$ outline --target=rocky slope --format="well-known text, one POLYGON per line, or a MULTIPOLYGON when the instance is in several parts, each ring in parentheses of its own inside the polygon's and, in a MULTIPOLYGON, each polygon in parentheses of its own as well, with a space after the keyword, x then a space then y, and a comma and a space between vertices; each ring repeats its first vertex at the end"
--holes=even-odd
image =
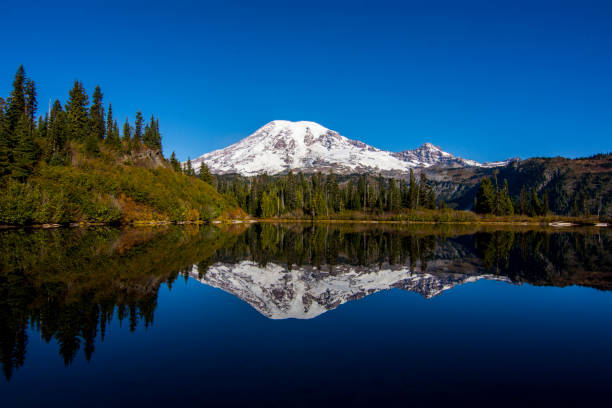
POLYGON ((325 172, 332 170, 340 174, 369 173, 381 173, 388 175, 407 174, 411 168, 424 168, 436 165, 454 167, 494 167, 506 165, 508 162, 482 163, 454 156, 429 143, 413 150, 407 150, 397 153, 378 149, 359 141, 349 139, 316 123, 304 121, 296 122, 277 120, 267 124, 248 137, 228 147, 205 154, 192 162, 197 171, 203 161, 207 164, 213 173, 220 174, 238 173, 247 177, 263 173, 272 174, 284 173, 290 170, 308 172, 320 171, 325 172))
POLYGON ((264 267, 247 260, 233 264, 225 263, 217 263, 209 267, 205 273, 201 276, 196 265, 191 272, 191 276, 204 284, 219 288, 238 297, 249 304, 262 314, 271 319, 284 319, 288 318, 307 319, 316 317, 348 301, 360 299, 368 295, 384 290, 396 288, 418 293, 427 298, 431 298, 458 285, 483 279, 492 279, 510 282, 507 278, 488 274, 470 274, 454 272, 453 262, 448 260, 435 261, 429 264, 425 273, 418 268, 411 272, 409 266, 368 266, 360 267, 347 264, 334 266, 329 271, 310 266, 306 266, 289 269, 285 266, 275 263, 269 263, 264 267))

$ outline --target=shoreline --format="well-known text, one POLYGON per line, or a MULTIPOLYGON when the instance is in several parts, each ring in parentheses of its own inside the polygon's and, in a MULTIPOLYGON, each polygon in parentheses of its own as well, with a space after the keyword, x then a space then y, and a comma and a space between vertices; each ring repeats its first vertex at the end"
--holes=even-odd
POLYGON ((269 224, 304 224, 308 223, 333 224, 382 224, 405 225, 462 225, 467 226, 471 225, 478 226, 532 226, 557 228, 582 227, 608 228, 612 225, 606 222, 563 219, 540 221, 536 220, 506 221, 485 220, 465 221, 433 221, 401 220, 365 220, 331 219, 255 218, 246 218, 244 219, 224 219, 188 221, 142 221, 127 223, 100 223, 74 222, 61 224, 55 223, 23 225, 0 225, 0 230, 13 229, 44 229, 67 228, 84 228, 105 226, 109 227, 154 227, 172 225, 199 225, 210 224, 215 225, 264 223, 269 224))

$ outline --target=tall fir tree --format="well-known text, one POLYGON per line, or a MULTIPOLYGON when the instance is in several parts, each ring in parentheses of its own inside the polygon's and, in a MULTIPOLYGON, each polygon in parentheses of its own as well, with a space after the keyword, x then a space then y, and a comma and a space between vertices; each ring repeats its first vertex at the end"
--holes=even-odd
POLYGON ((96 85, 94 92, 92 96, 92 103, 89 110, 90 126, 90 132, 94 140, 99 141, 103 140, 106 133, 106 129, 104 116, 103 95, 100 86, 96 85))
POLYGON ((30 120, 27 114, 24 111, 15 129, 15 135, 17 140, 17 144, 14 150, 14 159, 10 166, 11 170, 11 176, 16 179, 21 181, 25 181, 32 171, 36 163, 36 147, 33 135, 31 131, 30 120))
POLYGON ((209 167, 205 164, 207 163, 202 162, 199 170, 198 177, 203 181, 207 183, 212 185, 214 180, 214 178, 210 171, 209 167))
POLYGON ((9 152, 10 152, 8 134, 8 126, 6 112, 6 104, 3 98, 0 97, 0 178, 9 172, 10 159, 9 152))
POLYGON ((143 125, 144 123, 142 114, 140 110, 138 110, 136 114, 135 124, 134 129, 134 133, 133 138, 134 144, 139 145, 141 144, 143 137, 143 125))
POLYGON ((30 123, 31 129, 34 129, 38 104, 37 99, 37 95, 35 83, 32 79, 26 78, 24 88, 25 107, 25 111, 28 117, 30 123))
POLYGON ((417 206, 421 206, 425 207, 428 195, 428 191, 429 187, 427 183, 427 179, 426 174, 422 171, 420 174, 419 189, 419 193, 417 199, 417 206))
MULTIPOLYGON (((13 88, 7 101, 8 105, 6 112, 7 123, 9 136, 14 133, 16 127, 26 109, 25 100, 25 90, 24 88, 26 79, 25 75, 25 71, 22 65, 20 65, 16 73, 13 83, 13 88)), ((9 143, 17 142, 13 139, 9 138, 9 143)), ((11 148, 14 148, 12 144, 11 148)))
POLYGON ((123 132, 122 136, 123 144, 127 152, 131 152, 132 142, 132 127, 130 126, 128 117, 126 117, 126 120, 123 126, 123 132))
POLYGON ((410 169, 409 182, 409 208, 414 209, 417 207, 418 199, 418 188, 416 180, 413 169, 410 169))
POLYGON ((89 103, 88 96, 81 81, 75 80, 73 87, 69 93, 69 99, 65 106, 65 109, 67 117, 67 128, 70 139, 83 142, 89 133, 89 125, 88 110, 87 110, 89 103))
POLYGON ((195 176, 195 172, 192 166, 192 163, 189 157, 184 168, 184 174, 186 174, 188 176, 195 176))
POLYGON ((485 177, 481 182, 478 189, 474 209, 475 212, 481 214, 490 214, 494 213, 495 209, 496 193, 492 181, 489 177, 485 177))
POLYGON ((173 151, 170 158, 170 163, 172 168, 177 172, 181 172, 181 167, 180 163, 177 159, 174 151, 173 151))
POLYGON ((49 137, 51 151, 48 159, 50 163, 58 164, 63 162, 63 150, 68 136, 67 131, 66 116, 58 99, 55 101, 52 106, 49 118, 48 127, 48 139, 49 137))

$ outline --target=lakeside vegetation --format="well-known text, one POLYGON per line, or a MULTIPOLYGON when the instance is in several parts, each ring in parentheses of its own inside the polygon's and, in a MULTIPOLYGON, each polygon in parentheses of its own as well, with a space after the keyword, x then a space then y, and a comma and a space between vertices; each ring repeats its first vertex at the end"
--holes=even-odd
MULTIPOLYGON (((14 78, 12 91, 6 100, 0 97, 0 211, 0 225, 82 224, 117 224, 201 222, 217 219, 252 218, 258 219, 376 221, 448 223, 548 223, 557 221, 584 224, 610 222, 608 214, 592 215, 586 193, 574 194, 571 208, 566 206, 561 215, 552 213, 550 207, 559 208, 560 194, 554 194, 551 202, 546 189, 539 194, 535 188, 522 187, 519 195, 513 197, 505 178, 500 188, 496 176, 483 178, 477 188, 472 212, 447 208, 447 203, 436 194, 436 182, 428 180, 424 171, 417 176, 411 171, 408 180, 362 175, 340 176, 333 173, 266 175, 247 177, 235 175, 214 176, 203 162, 197 174, 189 159, 183 167, 173 152, 168 161, 163 154, 159 119, 152 115, 147 123, 139 110, 133 127, 126 117, 121 133, 110 103, 105 107, 101 87, 95 86, 91 103, 81 81, 75 81, 64 106, 56 99, 47 115, 36 117, 38 104, 36 83, 26 76, 24 68, 20 66, 14 78)), ((598 202, 608 202, 606 196, 598 202)))
POLYGON ((91 105, 82 83, 75 81, 64 106, 56 99, 49 113, 36 119, 37 107, 37 94, 35 82, 26 76, 24 68, 20 66, 16 73, 11 94, 6 100, 0 99, 0 225, 64 224, 73 223, 193 222, 210 220, 222 216, 241 215, 240 210, 219 193, 206 181, 184 174, 173 154, 170 162, 163 157, 159 120, 152 115, 147 124, 139 110, 133 127, 126 118, 121 134, 110 103, 105 110, 102 91, 98 85, 94 89, 91 105))
POLYGON ((516 203, 509 195, 506 181, 501 189, 491 178, 484 178, 480 184, 474 205, 474 211, 450 209, 445 202, 436 196, 433 185, 422 172, 417 180, 412 171, 408 181, 363 175, 357 176, 357 182, 351 177, 341 177, 332 173, 325 175, 318 173, 310 175, 289 173, 285 175, 275 176, 264 175, 249 177, 234 175, 214 176, 213 185, 223 194, 235 202, 251 216, 260 220, 329 221, 355 221, 443 223, 520 223, 543 224, 555 222, 566 222, 578 224, 592 224, 611 221, 604 217, 594 216, 584 212, 568 215, 553 214, 549 209, 547 195, 540 198, 534 189, 528 197, 525 189, 516 203))

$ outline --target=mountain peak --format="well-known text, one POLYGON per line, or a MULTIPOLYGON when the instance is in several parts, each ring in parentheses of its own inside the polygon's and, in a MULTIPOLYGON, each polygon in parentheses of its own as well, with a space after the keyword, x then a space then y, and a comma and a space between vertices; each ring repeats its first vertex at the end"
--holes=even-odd
POLYGON ((274 120, 261 127, 248 137, 228 147, 205 154, 192 162, 196 171, 204 161, 213 173, 222 174, 236 173, 247 176, 262 174, 279 174, 290 170, 308 173, 333 171, 340 174, 369 173, 379 173, 395 177, 405 174, 412 168, 436 165, 463 166, 482 166, 477 162, 456 157, 449 153, 430 143, 425 143, 419 148, 396 153, 379 149, 357 140, 351 140, 315 122, 305 121, 274 120))
POLYGON ((442 149, 438 146, 431 144, 433 143, 425 142, 427 143, 423 143, 423 145, 419 148, 422 149, 433 150, 442 151, 442 149))

